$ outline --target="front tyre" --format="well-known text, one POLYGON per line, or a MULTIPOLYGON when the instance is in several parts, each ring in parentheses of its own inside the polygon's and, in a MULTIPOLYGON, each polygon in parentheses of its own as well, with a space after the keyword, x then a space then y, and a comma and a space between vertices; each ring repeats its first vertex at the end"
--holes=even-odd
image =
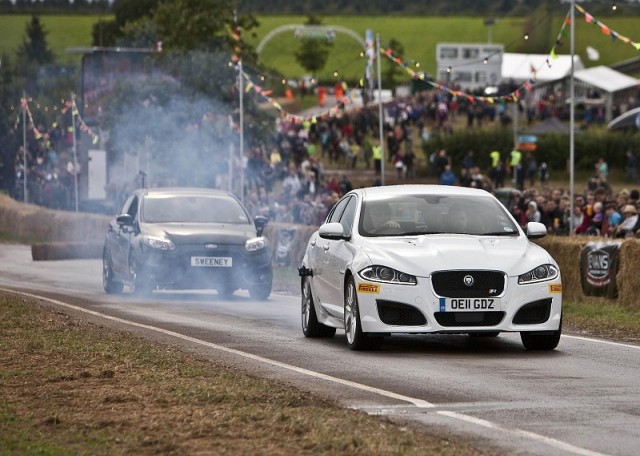
POLYGON ((104 246, 103 253, 103 285, 104 291, 108 294, 118 294, 122 293, 123 289, 123 284, 115 280, 114 274, 111 263, 111 260, 107 245, 104 246))
POLYGON ((554 350, 558 345, 560 340, 562 329, 562 320, 561 318, 559 329, 556 331, 551 331, 545 334, 522 332, 520 333, 523 346, 528 350, 545 351, 554 350))
POLYGON ((301 314, 302 330, 304 335, 309 338, 328 337, 332 337, 335 335, 336 329, 322 324, 318 321, 312 294, 309 277, 305 277, 302 279, 301 302, 301 314))
POLYGON ((383 337, 372 337, 363 332, 361 327, 360 314, 354 277, 350 276, 347 282, 344 299, 344 319, 345 331, 349 348, 353 350, 378 350, 382 345, 383 337))
POLYGON ((250 286, 248 290, 250 297, 254 300, 263 301, 268 299, 272 291, 272 279, 268 283, 257 285, 250 286))
POLYGON ((154 287, 150 279, 146 277, 142 268, 136 260, 132 257, 130 260, 130 284, 129 282, 130 290, 130 294, 138 296, 145 296, 151 294, 154 287))

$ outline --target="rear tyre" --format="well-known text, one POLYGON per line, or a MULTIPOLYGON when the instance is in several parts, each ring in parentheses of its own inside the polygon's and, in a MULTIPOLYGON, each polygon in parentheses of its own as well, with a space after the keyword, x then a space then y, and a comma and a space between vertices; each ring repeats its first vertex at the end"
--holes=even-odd
POLYGON ((562 329, 562 318, 561 318, 559 330, 555 331, 551 331, 545 334, 539 334, 524 332, 520 333, 523 346, 528 350, 546 351, 555 349, 558 345, 560 340, 562 329))
POLYGON ((381 348, 384 338, 383 336, 373 337, 368 335, 362 331, 359 307, 354 278, 350 276, 347 282, 344 299, 344 319, 345 331, 349 348, 353 350, 377 350, 381 348))
POLYGON ((330 327, 323 324, 319 323, 316 312, 313 299, 310 283, 310 279, 307 277, 302 278, 302 285, 301 312, 302 330, 304 335, 309 338, 328 337, 334 337, 337 328, 330 327))
POLYGON ((108 251, 108 247, 105 245, 103 252, 103 285, 104 291, 108 294, 118 294, 122 293, 123 289, 123 284, 115 280, 114 274, 112 268, 110 255, 108 251))

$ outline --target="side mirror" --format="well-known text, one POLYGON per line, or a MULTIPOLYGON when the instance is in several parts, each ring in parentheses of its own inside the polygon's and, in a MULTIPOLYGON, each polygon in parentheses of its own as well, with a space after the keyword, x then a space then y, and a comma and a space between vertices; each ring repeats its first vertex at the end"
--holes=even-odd
POLYGON ((134 221, 132 216, 129 214, 124 214, 118 215, 116 218, 116 223, 117 221, 118 225, 125 226, 132 226, 134 221))
POLYGON ((337 222, 327 223, 321 225, 318 231, 319 236, 324 239, 332 239, 337 240, 342 239, 346 239, 344 232, 343 226, 337 222))
POLYGON ((541 223, 537 222, 529 222, 527 225, 526 234, 529 239, 538 239, 543 237, 547 235, 547 230, 545 225, 541 223))
POLYGON ((265 227, 268 223, 268 218, 264 216, 260 215, 258 215, 254 217, 254 223, 256 228, 257 236, 261 236, 263 231, 265 227))

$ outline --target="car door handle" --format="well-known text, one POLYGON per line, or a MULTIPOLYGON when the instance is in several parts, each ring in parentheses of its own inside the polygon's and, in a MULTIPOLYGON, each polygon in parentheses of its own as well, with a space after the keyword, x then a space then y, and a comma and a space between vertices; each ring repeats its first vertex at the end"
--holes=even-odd
POLYGON ((329 250, 330 246, 329 244, 325 244, 323 247, 324 250, 327 251, 329 250))

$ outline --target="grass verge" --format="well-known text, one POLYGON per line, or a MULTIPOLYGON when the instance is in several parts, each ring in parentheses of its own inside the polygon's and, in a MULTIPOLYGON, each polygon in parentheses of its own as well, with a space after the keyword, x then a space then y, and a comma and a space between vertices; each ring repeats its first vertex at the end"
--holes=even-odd
POLYGON ((602 298, 587 298, 578 303, 563 301, 563 320, 564 330, 584 335, 604 338, 616 341, 640 344, 640 307, 628 307, 617 304, 615 301, 602 298))
POLYGON ((205 359, 171 346, 155 344, 127 333, 74 319, 37 301, 5 295, 0 297, 0 344, 3 360, 0 372, 0 446, 2 454, 110 454, 247 454, 280 455, 298 454, 471 455, 486 454, 463 442, 454 443, 410 427, 402 427, 384 419, 341 408, 333 402, 276 382, 252 376, 210 359, 205 359))

